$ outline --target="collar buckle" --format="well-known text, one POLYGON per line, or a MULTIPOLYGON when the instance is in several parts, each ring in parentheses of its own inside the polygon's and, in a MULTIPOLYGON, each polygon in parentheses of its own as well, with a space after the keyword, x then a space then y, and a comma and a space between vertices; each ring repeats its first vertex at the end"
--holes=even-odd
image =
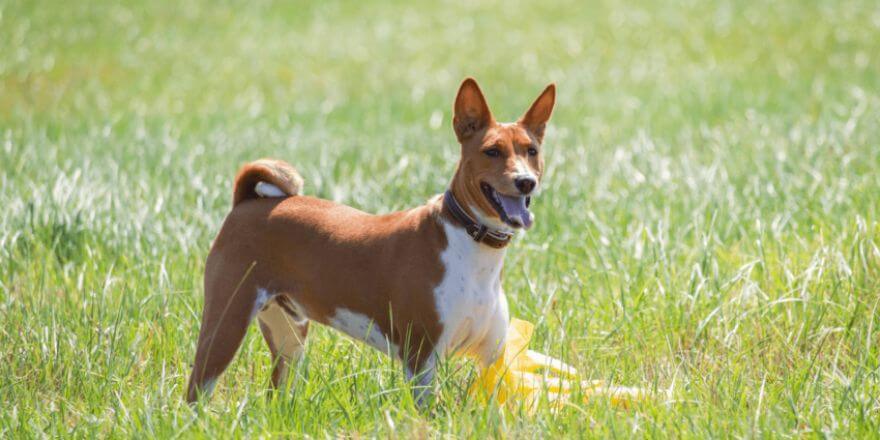
POLYGON ((472 236, 475 241, 480 242, 486 235, 489 231, 487 227, 484 225, 479 225, 479 227, 472 236))

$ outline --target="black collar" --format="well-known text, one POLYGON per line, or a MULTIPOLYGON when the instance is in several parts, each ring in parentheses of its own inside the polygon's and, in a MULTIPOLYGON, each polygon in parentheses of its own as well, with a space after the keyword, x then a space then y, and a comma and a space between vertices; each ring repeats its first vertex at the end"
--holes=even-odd
POLYGON ((476 241, 487 245, 494 248, 503 248, 510 242, 514 234, 509 232, 491 229, 487 226, 480 223, 469 216, 464 210, 455 198, 451 190, 447 190, 444 195, 444 206, 447 207, 453 219, 463 226, 468 235, 476 241))

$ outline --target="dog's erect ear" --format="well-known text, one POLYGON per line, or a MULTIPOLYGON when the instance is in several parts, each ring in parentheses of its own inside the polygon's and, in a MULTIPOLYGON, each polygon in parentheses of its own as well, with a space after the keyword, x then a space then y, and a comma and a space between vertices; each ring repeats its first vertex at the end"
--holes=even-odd
POLYGON ((519 119, 518 123, 534 134, 539 142, 543 142, 544 133, 547 121, 549 120, 552 113, 555 102, 556 88, 554 83, 550 83, 541 94, 534 102, 526 113, 519 119))
POLYGON ((459 141, 464 141, 489 126, 493 121, 493 117, 490 111, 487 103, 479 87, 473 78, 468 77, 462 83, 460 87, 455 101, 454 108, 453 127, 459 141))

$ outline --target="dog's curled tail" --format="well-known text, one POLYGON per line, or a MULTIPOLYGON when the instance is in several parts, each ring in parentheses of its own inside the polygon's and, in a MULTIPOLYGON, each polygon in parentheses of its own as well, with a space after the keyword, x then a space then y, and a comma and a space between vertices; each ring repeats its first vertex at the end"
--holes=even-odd
POLYGON ((248 199, 263 197, 286 197, 300 195, 303 185, 303 179, 291 165, 283 161, 275 159, 261 159, 244 165, 239 171, 235 179, 233 201, 233 207, 248 199))

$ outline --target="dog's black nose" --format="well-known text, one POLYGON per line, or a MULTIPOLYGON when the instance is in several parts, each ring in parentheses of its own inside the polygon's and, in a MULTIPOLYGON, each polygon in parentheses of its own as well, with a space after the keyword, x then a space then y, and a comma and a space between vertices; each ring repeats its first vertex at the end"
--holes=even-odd
POLYGON ((532 177, 521 177, 515 179, 515 185, 520 192, 526 195, 530 194, 534 189, 537 183, 536 179, 532 177))

